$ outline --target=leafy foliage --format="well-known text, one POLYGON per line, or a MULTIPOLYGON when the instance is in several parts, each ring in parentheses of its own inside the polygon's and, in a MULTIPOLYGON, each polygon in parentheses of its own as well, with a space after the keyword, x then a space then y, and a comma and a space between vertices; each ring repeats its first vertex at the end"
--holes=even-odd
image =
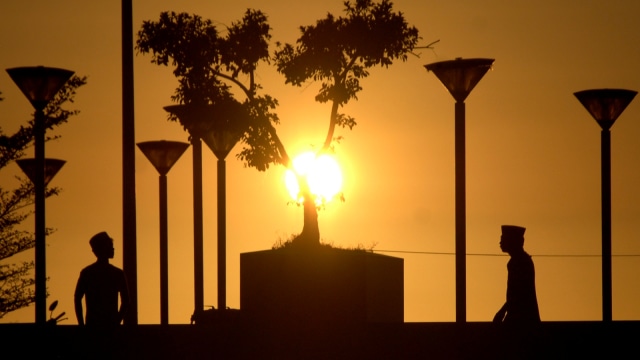
POLYGON ((357 0, 355 4, 345 1, 346 17, 336 17, 329 13, 325 19, 317 21, 316 25, 300 27, 301 35, 295 46, 287 44, 275 53, 277 69, 286 77, 286 82, 299 86, 310 80, 321 82, 321 88, 315 99, 321 102, 336 101, 343 104, 352 99, 357 99, 356 95, 361 89, 360 80, 370 75, 368 69, 378 65, 388 67, 396 59, 407 60, 407 54, 416 46, 418 39, 418 29, 408 26, 402 14, 392 12, 392 2, 385 0, 377 4, 370 0, 357 0))
POLYGON ((229 95, 228 87, 212 74, 214 70, 211 65, 216 62, 220 63, 219 40, 217 31, 210 20, 203 20, 200 16, 183 13, 162 12, 158 22, 144 21, 138 34, 137 49, 143 53, 152 52, 152 63, 168 66, 170 62, 174 68, 173 72, 180 84, 172 98, 173 101, 181 103, 199 102, 212 103, 229 95))
POLYGON ((35 281, 34 277, 28 277, 33 267, 33 262, 24 262, 20 265, 14 264, 5 265, 0 263, 0 319, 8 313, 30 305, 35 301, 35 294, 33 288, 35 281))
MULTIPOLYGON (((32 232, 19 229, 19 225, 32 214, 34 210, 24 210, 34 204, 34 187, 28 179, 19 177, 20 183, 16 189, 7 190, 0 187, 0 261, 6 261, 15 255, 35 247, 35 236, 32 232)), ((34 261, 30 261, 17 264, 0 264, 0 318, 10 312, 30 305, 36 300, 33 288, 35 281, 31 274, 34 267, 34 261)), ((68 121, 69 117, 79 114, 78 110, 63 110, 62 105, 68 102, 73 103, 77 88, 86 84, 87 77, 72 76, 45 109, 45 125, 47 129, 52 129, 68 121)), ((34 121, 30 120, 12 135, 5 135, 0 127, 0 170, 12 162, 24 156, 25 150, 32 145, 34 137, 33 133, 34 121)), ((46 188, 45 197, 59 194, 60 189, 55 188, 46 188)), ((44 231, 47 236, 54 231, 50 227, 44 231)), ((56 137, 48 137, 48 141, 56 137)))
MULTIPOLYGON (((179 84, 171 100, 180 104, 211 105, 235 109, 235 121, 243 123, 243 134, 241 138, 244 146, 238 156, 247 166, 263 171, 267 169, 270 164, 282 162, 286 156, 275 131, 274 125, 278 123, 278 117, 273 111, 278 104, 276 99, 268 95, 259 95, 260 84, 255 81, 255 72, 259 63, 269 61, 268 43, 271 36, 266 16, 260 11, 248 9, 245 13, 241 21, 233 23, 226 31, 226 36, 222 36, 210 20, 204 20, 200 16, 184 13, 162 12, 158 21, 145 21, 138 33, 136 48, 143 54, 152 53, 152 63, 165 66, 172 65, 179 84), (241 90, 241 97, 236 96, 232 90, 235 86, 241 90)), ((185 123, 185 119, 170 114, 168 120, 179 121, 191 136, 199 136, 198 132, 210 130, 215 124, 216 119, 212 116, 201 116, 197 124, 185 123)))
POLYGON ((309 81, 320 82, 321 86, 315 98, 317 102, 333 102, 328 130, 323 149, 328 149, 334 138, 335 125, 352 129, 357 123, 353 117, 338 113, 338 108, 346 104, 350 100, 357 100, 357 95, 362 89, 360 81, 370 75, 369 69, 376 66, 388 67, 397 59, 405 61, 410 53, 416 46, 419 39, 417 28, 408 25, 402 13, 393 11, 393 4, 387 0, 376 3, 371 0, 357 0, 353 3, 349 1, 344 2, 346 17, 336 17, 330 13, 314 25, 300 27, 301 34, 295 45, 289 44, 281 45, 275 53, 275 63, 279 72, 285 76, 286 82, 296 86, 301 86, 309 81))

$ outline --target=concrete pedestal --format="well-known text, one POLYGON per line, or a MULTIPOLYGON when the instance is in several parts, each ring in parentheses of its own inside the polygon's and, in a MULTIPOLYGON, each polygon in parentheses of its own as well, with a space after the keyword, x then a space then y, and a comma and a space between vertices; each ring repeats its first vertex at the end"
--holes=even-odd
POLYGON ((338 325, 343 326, 380 322, 389 323, 400 323, 404 322, 403 259, 357 250, 348 250, 320 246, 309 248, 287 248, 247 253, 241 254, 240 309, 247 318, 266 323, 299 329, 338 325))

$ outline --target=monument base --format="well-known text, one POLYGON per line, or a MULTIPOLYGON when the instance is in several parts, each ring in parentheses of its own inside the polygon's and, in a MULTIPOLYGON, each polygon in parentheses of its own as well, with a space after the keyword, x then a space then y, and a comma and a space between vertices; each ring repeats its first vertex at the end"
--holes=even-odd
POLYGON ((338 325, 345 326, 379 322, 390 323, 400 323, 404 321, 403 259, 373 253, 362 250, 348 250, 331 248, 326 246, 316 246, 307 248, 286 248, 246 253, 240 255, 240 309, 246 318, 255 321, 299 329, 338 325))

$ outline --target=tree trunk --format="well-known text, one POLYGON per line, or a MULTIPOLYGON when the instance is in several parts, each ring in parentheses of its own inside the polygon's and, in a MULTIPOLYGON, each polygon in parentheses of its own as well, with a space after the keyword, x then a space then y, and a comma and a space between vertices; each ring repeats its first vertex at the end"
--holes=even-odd
POLYGON ((304 200, 303 204, 304 210, 304 220, 302 232, 294 239, 294 242, 299 245, 319 245, 319 232, 317 208, 315 202, 307 184, 306 179, 299 179, 299 183, 304 200))

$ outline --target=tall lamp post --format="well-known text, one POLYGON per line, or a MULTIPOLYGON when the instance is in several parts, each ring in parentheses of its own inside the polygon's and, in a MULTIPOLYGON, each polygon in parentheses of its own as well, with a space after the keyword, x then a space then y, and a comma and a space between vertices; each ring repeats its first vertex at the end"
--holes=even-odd
POLYGON ((455 107, 455 226, 456 230, 455 237, 456 291, 456 323, 466 323, 466 203, 465 124, 465 100, 471 91, 491 67, 494 59, 475 58, 469 59, 458 58, 454 60, 433 63, 424 66, 427 70, 433 72, 456 100, 455 107))
POLYGON ((129 288, 129 298, 130 306, 124 317, 124 325, 138 325, 137 249, 136 226, 135 137, 134 80, 133 10, 132 0, 121 0, 121 34, 122 86, 122 204, 123 208, 122 213, 123 224, 122 245, 123 268, 129 288))
POLYGON ((174 141, 159 140, 161 141, 153 141, 141 142, 137 144, 138 147, 157 170, 159 174, 160 232, 160 282, 161 304, 161 325, 168 325, 168 223, 167 178, 166 174, 189 146, 190 144, 174 141))
POLYGON ((226 164, 225 159, 242 135, 243 129, 235 122, 230 120, 240 114, 228 114, 231 116, 215 117, 213 120, 211 129, 203 134, 202 138, 218 159, 217 164, 217 210, 218 248, 217 246, 218 267, 217 271, 218 277, 218 309, 222 310, 226 309, 226 164))
MULTIPOLYGON (((189 126, 190 140, 192 147, 193 157, 192 161, 193 165, 193 194, 194 238, 194 316, 204 309, 204 282, 203 245, 203 222, 202 177, 202 144, 199 132, 195 131, 194 126, 189 126)), ((165 106, 164 110, 177 117, 182 124, 195 124, 201 118, 201 114, 191 105, 184 105, 175 105, 165 106)))
POLYGON ((576 97, 601 127, 601 162, 602 240, 602 304, 603 322, 612 322, 612 275, 611 252, 611 150, 610 129, 619 116, 633 99, 637 93, 636 91, 620 89, 593 89, 573 93, 576 97))
POLYGON ((45 133, 46 129, 44 109, 74 73, 68 70, 41 66, 35 67, 22 67, 7 69, 6 71, 30 102, 35 109, 34 130, 35 163, 32 181, 35 189, 35 306, 35 316, 36 324, 46 324, 46 280, 45 221, 45 133))

